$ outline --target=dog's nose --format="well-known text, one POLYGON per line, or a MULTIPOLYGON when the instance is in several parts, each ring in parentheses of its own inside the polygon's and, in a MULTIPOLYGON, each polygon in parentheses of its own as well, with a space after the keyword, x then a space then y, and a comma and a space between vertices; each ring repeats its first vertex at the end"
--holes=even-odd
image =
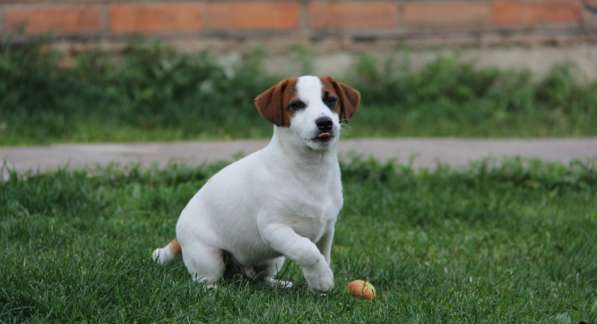
POLYGON ((329 117, 321 117, 317 119, 316 119, 315 123, 320 131, 325 132, 332 130, 333 124, 333 122, 331 118, 329 117))

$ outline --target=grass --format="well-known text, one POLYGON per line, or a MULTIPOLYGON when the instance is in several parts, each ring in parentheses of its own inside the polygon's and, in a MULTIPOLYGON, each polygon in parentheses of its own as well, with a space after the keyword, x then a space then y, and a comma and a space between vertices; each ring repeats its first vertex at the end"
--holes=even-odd
POLYGON ((441 322, 470 323, 520 322, 559 323, 596 322, 597 315, 597 166, 592 162, 563 165, 509 160, 499 166, 479 162, 465 171, 441 167, 434 171, 416 171, 407 166, 396 167, 369 161, 355 160, 342 166, 346 205, 338 221, 333 257, 337 288, 326 297, 309 292, 297 266, 290 264, 282 273, 282 278, 293 280, 298 286, 289 290, 270 289, 240 278, 224 282, 218 290, 207 290, 192 282, 181 261, 162 268, 150 260, 151 251, 173 237, 176 218, 190 197, 222 164, 196 168, 173 166, 163 170, 113 167, 89 172, 64 170, 42 175, 12 175, 8 181, 0 183, 0 268, 0 321, 109 322, 199 321, 204 322, 268 322, 283 323, 306 322, 420 323, 441 322), (378 297, 372 302, 357 300, 345 293, 343 286, 355 278, 367 278, 377 287, 378 297))
MULTIPOLYGON (((163 47, 130 47, 117 58, 98 51, 79 55, 70 66, 62 65, 63 57, 58 53, 42 51, 35 45, 18 47, 0 47, 0 145, 18 145, 63 142, 88 142, 205 139, 210 138, 268 138, 272 127, 259 117, 252 103, 253 98, 283 76, 267 74, 262 67, 263 56, 257 52, 246 56, 235 64, 224 66, 208 54, 182 54, 163 47)), ((533 76, 529 72, 483 68, 461 63, 453 58, 441 58, 421 69, 412 69, 407 61, 391 60, 379 63, 365 56, 358 58, 351 74, 336 77, 354 86, 363 93, 363 106, 346 133, 347 137, 443 136, 488 137, 597 136, 597 82, 582 81, 581 72, 569 65, 556 66, 544 77, 533 76)), ((309 64, 305 63, 305 72, 309 72, 309 64)))

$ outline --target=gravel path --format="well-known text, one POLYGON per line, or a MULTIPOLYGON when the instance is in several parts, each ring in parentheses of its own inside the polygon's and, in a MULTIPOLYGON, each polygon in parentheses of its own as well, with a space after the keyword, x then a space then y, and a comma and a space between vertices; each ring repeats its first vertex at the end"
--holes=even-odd
MULTIPOLYGON (((342 158, 355 154, 367 157, 371 156, 383 161, 394 160, 404 163, 413 159, 415 167, 433 167, 439 162, 457 167, 466 165, 471 161, 490 157, 497 158, 518 156, 553 161, 567 162, 571 160, 597 157, 597 138, 584 138, 580 139, 372 139, 342 140, 339 147, 342 158)), ((65 166, 72 168, 92 167, 98 165, 104 165, 115 162, 120 164, 137 163, 144 165, 156 164, 163 166, 170 162, 181 162, 195 165, 220 160, 229 160, 244 154, 257 150, 267 144, 266 140, 241 140, 239 141, 209 141, 153 143, 101 144, 65 144, 45 146, 19 147, 0 147, 0 157, 10 169, 21 171, 31 170, 42 171, 65 166)))

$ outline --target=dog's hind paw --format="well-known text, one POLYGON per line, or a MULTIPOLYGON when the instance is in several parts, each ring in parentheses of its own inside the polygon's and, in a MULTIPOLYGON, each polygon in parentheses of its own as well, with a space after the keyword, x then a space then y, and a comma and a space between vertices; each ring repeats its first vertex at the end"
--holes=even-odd
POLYGON ((285 289, 292 288, 294 284, 290 281, 280 280, 272 278, 266 278, 265 282, 266 280, 267 285, 273 288, 281 288, 285 289))

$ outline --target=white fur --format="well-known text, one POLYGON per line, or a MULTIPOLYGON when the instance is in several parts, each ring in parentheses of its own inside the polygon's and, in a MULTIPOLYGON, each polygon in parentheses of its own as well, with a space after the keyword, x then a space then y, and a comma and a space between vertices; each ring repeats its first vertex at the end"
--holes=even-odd
MULTIPOLYGON (((309 288, 320 291, 327 291, 333 288, 334 280, 331 268, 331 252, 335 223, 343 202, 340 170, 337 157, 336 145, 340 132, 339 116, 328 108, 321 100, 321 80, 312 76, 302 76, 297 81, 297 96, 307 104, 306 108, 295 113, 288 128, 274 126, 273 137, 266 147, 227 166, 211 178, 195 195, 181 213, 176 228, 176 236, 181 246, 185 265, 195 280, 212 285, 221 278, 225 267, 222 257, 222 250, 228 251, 245 269, 245 273, 260 277, 274 285, 285 286, 290 284, 272 279, 283 265, 285 257, 297 263, 301 267, 309 288), (333 121, 334 138, 324 143, 311 140, 319 134, 314 120, 322 116, 330 116, 333 121), (266 269, 261 273, 254 273, 253 268, 266 269)), ((167 246, 154 252, 154 256, 161 264, 170 261, 172 256, 162 251, 169 250, 167 246)))

